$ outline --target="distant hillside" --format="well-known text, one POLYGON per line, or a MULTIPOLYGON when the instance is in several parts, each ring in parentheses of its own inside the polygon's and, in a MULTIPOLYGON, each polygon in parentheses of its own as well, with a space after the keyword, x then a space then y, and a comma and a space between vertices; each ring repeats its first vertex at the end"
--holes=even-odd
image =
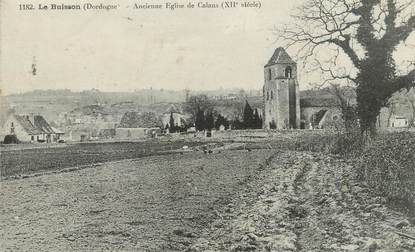
POLYGON ((157 90, 147 89, 134 92, 101 92, 97 90, 93 90, 80 92, 73 92, 69 90, 37 90, 21 94, 8 95, 8 104, 15 109, 16 113, 21 114, 35 113, 44 115, 49 121, 57 120, 59 115, 64 112, 71 112, 71 111, 92 105, 101 105, 105 106, 114 104, 114 110, 118 106, 123 106, 123 104, 134 104, 133 106, 137 107, 137 105, 145 105, 163 102, 183 102, 185 99, 185 92, 183 91, 157 90))
MULTIPOLYGON (((36 90, 20 94, 14 94, 7 96, 7 106, 14 109, 17 114, 42 114, 48 121, 57 121, 60 114, 65 113, 76 112, 87 115, 92 113, 109 114, 122 114, 129 111, 148 112, 153 112, 157 114, 163 113, 170 103, 178 104, 184 102, 186 98, 186 90, 163 90, 145 89, 132 92, 102 92, 95 89, 79 92, 74 92, 65 88, 64 90, 36 90)), ((196 91, 192 90, 188 91, 188 95, 206 94, 210 97, 232 94, 248 95, 253 94, 258 94, 259 91, 244 91, 240 89, 221 89, 209 91, 196 91)))

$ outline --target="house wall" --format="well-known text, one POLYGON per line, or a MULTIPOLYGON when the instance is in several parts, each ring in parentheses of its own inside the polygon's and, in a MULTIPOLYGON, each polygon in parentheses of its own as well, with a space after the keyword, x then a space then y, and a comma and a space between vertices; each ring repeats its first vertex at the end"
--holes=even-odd
MULTIPOLYGON (((12 134, 11 129, 12 122, 14 126, 14 133, 17 137, 19 141, 24 142, 31 142, 32 140, 32 135, 29 135, 20 124, 16 119, 14 116, 10 116, 6 121, 3 127, 2 126, 1 140, 2 142, 6 135, 12 134)), ((33 137, 35 142, 37 138, 37 136, 41 137, 39 136, 41 135, 37 135, 33 137)))
POLYGON ((397 128, 408 127, 408 120, 403 118, 392 118, 390 127, 392 127, 397 128))
POLYGON ((160 133, 160 129, 158 128, 119 128, 115 129, 115 139, 122 139, 126 140, 131 139, 140 139, 144 138, 151 137, 151 133, 153 130, 157 133, 159 134, 160 133))
MULTIPOLYGON (((184 119, 184 116, 181 114, 177 113, 173 113, 173 117, 175 124, 176 125, 180 127, 182 126, 181 118, 182 119, 184 119)), ((161 119, 164 127, 168 124, 170 124, 170 118, 171 114, 170 113, 166 113, 162 115, 161 119)))
POLYGON ((310 129, 312 125, 313 117, 313 115, 317 114, 318 112, 322 110, 326 110, 327 112, 319 124, 320 125, 315 125, 312 127, 326 128, 331 127, 334 123, 342 120, 342 114, 340 108, 332 107, 302 107, 301 110, 301 118, 305 125, 305 129, 310 129))
POLYGON ((42 134, 42 135, 41 139, 48 143, 55 142, 57 142, 58 138, 56 134, 42 134))
POLYGON ((395 128, 408 127, 409 125, 410 120, 408 120, 405 114, 403 116, 406 118, 402 118, 398 117, 392 113, 392 115, 390 109, 386 107, 385 107, 380 110, 379 116, 378 114, 376 126, 379 128, 395 128))

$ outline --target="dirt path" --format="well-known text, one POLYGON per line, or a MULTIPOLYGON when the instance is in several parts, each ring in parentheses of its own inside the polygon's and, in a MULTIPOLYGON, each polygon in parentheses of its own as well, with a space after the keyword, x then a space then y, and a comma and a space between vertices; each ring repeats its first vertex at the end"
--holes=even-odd
POLYGON ((271 170, 261 182, 257 181, 251 182, 244 192, 240 193, 238 201, 246 203, 237 206, 229 205, 227 210, 220 214, 222 218, 215 221, 211 226, 188 250, 193 251, 203 251, 208 249, 216 251, 368 251, 415 251, 415 240, 402 236, 406 235, 415 236, 415 229, 405 218, 402 214, 391 210, 384 205, 385 199, 377 197, 370 197, 367 189, 355 182, 350 173, 351 167, 340 160, 315 153, 293 152, 280 152, 270 163, 271 170))

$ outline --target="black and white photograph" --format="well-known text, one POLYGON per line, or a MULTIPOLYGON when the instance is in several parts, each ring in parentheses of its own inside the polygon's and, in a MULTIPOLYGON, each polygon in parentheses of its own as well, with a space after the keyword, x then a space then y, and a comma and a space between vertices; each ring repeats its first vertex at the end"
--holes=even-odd
POLYGON ((113 0, 0 0, 0 251, 201 251, 344 252, 415 252, 415 0, 113 0))

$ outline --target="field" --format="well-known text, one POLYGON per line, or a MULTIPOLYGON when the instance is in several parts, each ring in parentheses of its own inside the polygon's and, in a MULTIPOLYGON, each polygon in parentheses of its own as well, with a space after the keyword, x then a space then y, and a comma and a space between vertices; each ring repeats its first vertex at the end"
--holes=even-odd
MULTIPOLYGON (((392 209, 385 195, 374 192, 369 185, 356 177, 356 163, 329 152, 336 142, 333 136, 324 132, 292 131, 279 132, 251 131, 237 132, 233 131, 231 136, 215 136, 207 142, 200 138, 128 143, 90 143, 51 148, 26 148, 1 151, 3 177, 0 194, 0 250, 13 251, 191 251, 415 251, 415 219, 396 208, 392 209)), ((396 138, 393 150, 400 152, 412 143, 412 136, 403 135, 396 138)), ((379 147, 372 152, 378 153, 379 147)))
POLYGON ((61 173, 23 179, 3 181, 0 194, 1 207, 0 224, 0 247, 4 250, 14 251, 19 250, 41 251, 98 250, 149 250, 156 251, 183 250, 213 221, 227 204, 233 201, 233 196, 244 189, 246 182, 253 179, 272 153, 268 151, 226 151, 215 154, 206 154, 202 152, 146 157, 140 159, 111 162, 91 168, 67 173, 61 173))
POLYGON ((14 175, 25 175, 36 172, 43 171, 61 169, 71 167, 90 165, 103 162, 137 158, 146 156, 167 154, 169 151, 179 149, 186 145, 190 147, 201 144, 196 142, 189 142, 179 141, 169 142, 147 141, 145 142, 129 142, 107 143, 83 143, 51 148, 37 148, 10 150, 1 150, 0 157, 1 176, 6 177, 14 175))

